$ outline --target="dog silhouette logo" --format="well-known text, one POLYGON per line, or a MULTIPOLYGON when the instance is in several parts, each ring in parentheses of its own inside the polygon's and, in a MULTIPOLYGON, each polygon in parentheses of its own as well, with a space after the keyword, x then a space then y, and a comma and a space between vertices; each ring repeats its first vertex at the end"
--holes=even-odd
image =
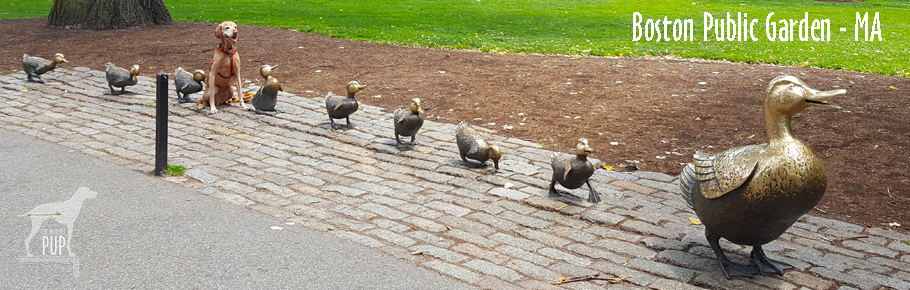
POLYGON ((67 227, 66 238, 62 234, 62 229, 56 231, 52 230, 46 230, 47 234, 42 237, 42 255, 48 255, 55 256, 62 255, 62 248, 65 247, 70 257, 76 257, 70 247, 73 231, 74 224, 79 215, 83 202, 88 199, 95 198, 98 194, 86 187, 79 187, 70 199, 65 201, 39 205, 19 217, 29 216, 31 220, 32 226, 30 233, 25 241, 25 247, 28 258, 33 256, 29 249, 30 243, 39 231, 46 220, 52 220, 67 227))

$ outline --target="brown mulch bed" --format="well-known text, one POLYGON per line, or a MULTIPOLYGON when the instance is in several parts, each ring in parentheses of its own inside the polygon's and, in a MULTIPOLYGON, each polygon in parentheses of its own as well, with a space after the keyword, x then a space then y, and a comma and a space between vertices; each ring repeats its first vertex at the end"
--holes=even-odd
MULTIPOLYGON (((810 108, 793 118, 795 134, 808 143, 823 160, 828 171, 828 188, 824 198, 811 214, 874 227, 893 222, 904 225, 896 228, 910 233, 910 178, 907 151, 910 147, 907 130, 910 123, 910 79, 898 77, 810 68, 678 59, 582 58, 552 55, 504 54, 402 47, 339 39, 288 30, 240 25, 239 49, 243 62, 241 76, 261 84, 257 66, 262 64, 279 65, 274 74, 287 92, 311 97, 322 96, 329 91, 340 93, 347 82, 354 79, 369 87, 357 97, 362 103, 392 109, 405 106, 412 97, 422 98, 430 119, 454 124, 465 119, 474 125, 497 130, 500 135, 542 143, 547 149, 568 152, 580 137, 588 138, 597 158, 622 170, 630 162, 645 170, 677 175, 695 151, 717 152, 738 146, 766 142, 761 106, 763 90, 770 80, 782 73, 795 75, 817 90, 846 89, 849 94, 834 101, 843 110, 810 108)), ((217 42, 213 35, 214 24, 180 22, 172 25, 113 31, 48 30, 43 18, 0 20, 0 33, 8 42, 0 52, 0 74, 20 70, 22 53, 46 57, 60 52, 71 62, 63 67, 83 66, 102 71, 107 61, 124 67, 139 63, 145 76, 153 77, 158 71, 171 72, 177 67, 206 69, 217 42)))

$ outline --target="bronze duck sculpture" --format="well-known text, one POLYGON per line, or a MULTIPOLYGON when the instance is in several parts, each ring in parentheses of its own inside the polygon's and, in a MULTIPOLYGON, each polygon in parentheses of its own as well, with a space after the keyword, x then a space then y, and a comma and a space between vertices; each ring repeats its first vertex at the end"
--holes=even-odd
POLYGON ((30 82, 36 82, 33 78, 37 78, 40 83, 45 83, 45 80, 40 76, 56 68, 56 64, 68 62, 64 58, 63 54, 58 53, 54 55, 53 60, 49 60, 39 57, 31 56, 27 54, 24 54, 22 63, 23 69, 27 76, 27 80, 30 82))
POLYGON ((420 114, 424 112, 419 98, 412 99, 408 109, 398 108, 394 113, 393 119, 394 121, 394 130, 396 143, 399 148, 403 148, 407 145, 400 140, 399 136, 411 136, 410 145, 417 145, 420 143, 416 141, 416 134, 422 126, 424 121, 420 114))
POLYGON ((587 138, 581 138, 576 146, 575 155, 554 152, 552 156, 551 163, 553 174, 549 189, 549 194, 552 198, 561 196, 554 187, 557 182, 564 187, 568 189, 576 189, 581 187, 582 185, 587 184, 589 191, 588 202, 597 203, 601 201, 600 196, 592 189, 589 179, 594 173, 596 169, 593 163, 586 158, 592 151, 588 144, 587 138))
POLYGON ((206 73, 202 70, 198 69, 191 73, 179 66, 174 73, 174 77, 175 89, 177 94, 178 102, 183 103, 192 102, 188 95, 202 91, 204 81, 206 77, 206 73))
POLYGON ((693 163, 688 164, 680 175, 680 190, 686 202, 693 209, 705 228, 705 235, 726 277, 751 277, 757 274, 779 274, 793 266, 769 259, 762 250, 763 245, 776 239, 788 229, 795 221, 814 207, 822 197, 826 189, 827 177, 823 164, 810 147, 792 134, 791 119, 793 115, 811 106, 840 108, 827 102, 828 98, 845 94, 846 90, 818 91, 810 88, 798 78, 791 76, 780 76, 771 81, 766 89, 763 106, 768 143, 735 148, 716 154, 696 152, 693 163), (751 259, 756 267, 745 266, 734 263, 727 258, 719 246, 719 238, 724 238, 736 244, 752 246, 751 259))
POLYGON ((327 112, 330 120, 331 129, 336 129, 334 119, 346 119, 347 123, 347 127, 351 127, 349 116, 358 110, 359 105, 356 99, 354 98, 355 94, 363 90, 366 86, 360 84, 356 81, 351 81, 346 85, 347 97, 344 97, 336 95, 331 92, 327 93, 325 100, 327 112))
POLYGON ((275 78, 271 76, 272 70, 278 66, 262 65, 260 68, 260 75, 265 78, 265 82, 261 88, 257 91, 252 99, 250 99, 250 103, 255 107, 254 113, 268 115, 275 115, 281 112, 281 111, 275 109, 277 102, 278 91, 284 91, 281 87, 280 82, 275 78))
POLYGON ((112 94, 116 95, 126 93, 125 88, 127 86, 132 86, 138 84, 137 76, 139 73, 139 66, 135 64, 128 70, 118 67, 111 63, 106 63, 106 78, 112 94), (122 89, 119 92, 115 91, 113 87, 118 87, 122 89))
POLYGON ((456 126, 456 141, 460 156, 467 166, 472 167, 487 167, 486 160, 493 160, 495 169, 499 170, 498 163, 502 156, 499 146, 491 145, 475 130, 467 123, 463 121, 456 126), (469 158, 478 161, 482 164, 478 166, 473 165, 465 158, 469 158))

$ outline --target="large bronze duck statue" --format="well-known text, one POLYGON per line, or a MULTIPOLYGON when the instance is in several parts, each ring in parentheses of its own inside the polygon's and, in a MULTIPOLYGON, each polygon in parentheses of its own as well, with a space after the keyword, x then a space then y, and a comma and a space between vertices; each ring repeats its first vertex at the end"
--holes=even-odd
POLYGON ((771 81, 765 91, 764 112, 768 143, 735 148, 717 154, 695 153, 694 162, 687 165, 680 176, 680 190, 686 202, 693 209, 705 228, 705 235, 726 277, 751 277, 757 274, 780 274, 793 266, 782 262, 768 259, 761 246, 778 238, 800 217, 816 206, 826 190, 827 176, 823 164, 808 145, 793 135, 790 121, 793 115, 811 106, 840 108, 827 102, 829 98, 845 94, 846 90, 818 91, 810 88, 803 82, 794 76, 780 76, 771 81), (753 247, 750 255, 755 267, 746 266, 734 263, 727 258, 719 245, 719 238, 724 238, 736 244, 753 247))
POLYGON ((179 66, 174 73, 174 77, 175 89, 179 103, 193 102, 188 95, 199 92, 203 90, 203 84, 207 74, 202 70, 198 69, 191 73, 179 66))
POLYGON ((461 158, 468 167, 487 167, 486 160, 493 160, 495 169, 499 170, 498 163, 502 156, 501 149, 497 146, 489 144, 480 134, 467 123, 463 121, 456 126, 456 142, 461 158), (466 158, 468 158, 479 161, 481 163, 479 166, 471 164, 466 158))
POLYGON ((111 63, 106 63, 106 78, 108 82, 111 93, 116 95, 126 93, 125 88, 127 86, 132 86, 138 83, 137 77, 139 73, 139 65, 135 64, 128 70, 118 67, 111 63), (113 87, 118 87, 122 89, 119 92, 115 91, 113 87))
POLYGON ((330 124, 333 131, 336 127, 335 126, 334 119, 346 119, 347 123, 347 127, 351 127, 349 116, 358 110, 359 105, 356 99, 354 98, 355 94, 363 90, 366 86, 360 84, 356 81, 351 81, 346 85, 347 97, 336 95, 331 92, 327 93, 325 100, 327 112, 330 119, 330 124))
POLYGON ((68 62, 64 58, 63 54, 58 53, 54 55, 53 60, 49 60, 39 57, 31 56, 27 54, 24 54, 22 63, 23 67, 23 71, 26 73, 28 82, 36 82, 33 78, 37 78, 39 83, 45 83, 45 80, 40 76, 56 68, 56 64, 68 62))
POLYGON ((592 162, 587 159, 588 156, 593 150, 589 147, 587 139, 581 138, 576 146, 575 155, 554 152, 552 156, 551 163, 553 174, 549 189, 549 195, 552 197, 558 197, 562 195, 554 188, 557 182, 564 187, 568 189, 576 189, 586 184, 589 189, 589 193, 588 202, 597 203, 601 201, 600 196, 592 189, 589 179, 594 173, 596 168, 592 162))
POLYGON ((260 67, 260 75, 265 78, 265 82, 262 87, 258 90, 250 101, 250 102, 255 108, 254 113, 268 115, 275 115, 281 112, 281 111, 275 109, 277 102, 278 91, 284 91, 281 87, 280 82, 275 78, 271 76, 272 70, 278 66, 264 65, 260 67))
POLYGON ((419 98, 413 98, 411 101, 408 109, 399 108, 395 111, 393 116, 395 137, 397 146, 401 148, 408 146, 400 140, 399 136, 410 136, 411 138, 409 145, 417 145, 420 143, 416 141, 416 134, 422 126, 424 121, 420 114, 424 112, 419 98))

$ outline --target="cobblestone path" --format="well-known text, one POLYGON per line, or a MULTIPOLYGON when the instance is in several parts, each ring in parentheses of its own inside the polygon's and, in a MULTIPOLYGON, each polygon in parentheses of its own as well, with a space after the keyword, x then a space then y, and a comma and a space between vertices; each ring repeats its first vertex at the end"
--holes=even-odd
MULTIPOLYGON (((587 190, 571 191, 576 197, 557 200, 547 197, 550 152, 531 142, 503 138, 475 125, 505 152, 500 172, 464 167, 454 145, 454 125, 427 121, 417 139, 422 143, 411 150, 400 150, 395 147, 390 113, 369 105, 353 115, 354 129, 330 132, 322 99, 282 93, 277 108, 286 112, 273 117, 256 115, 236 108, 222 108, 218 114, 208 115, 194 111, 195 104, 177 104, 172 96, 168 163, 187 166, 186 175, 163 178, 214 198, 271 215, 286 222, 347 239, 486 289, 694 289, 705 288, 738 289, 910 289, 910 236, 880 228, 868 228, 835 220, 806 216, 779 239, 764 247, 770 256, 795 265, 786 275, 727 280, 717 266, 700 226, 687 221, 694 215, 678 195, 676 177, 654 172, 621 173, 599 169, 591 182, 604 199, 595 206, 583 200, 587 190), (548 284, 562 277, 597 274, 630 277, 620 284, 580 282, 556 286, 548 284)), ((59 144, 138 171, 150 172, 154 163, 154 80, 141 76, 139 85, 127 89, 137 94, 110 96, 103 72, 82 68, 58 69, 47 75, 48 84, 25 83, 24 73, 0 76, 0 127, 59 144)), ((721 242, 733 261, 747 263, 749 248, 721 242)))

